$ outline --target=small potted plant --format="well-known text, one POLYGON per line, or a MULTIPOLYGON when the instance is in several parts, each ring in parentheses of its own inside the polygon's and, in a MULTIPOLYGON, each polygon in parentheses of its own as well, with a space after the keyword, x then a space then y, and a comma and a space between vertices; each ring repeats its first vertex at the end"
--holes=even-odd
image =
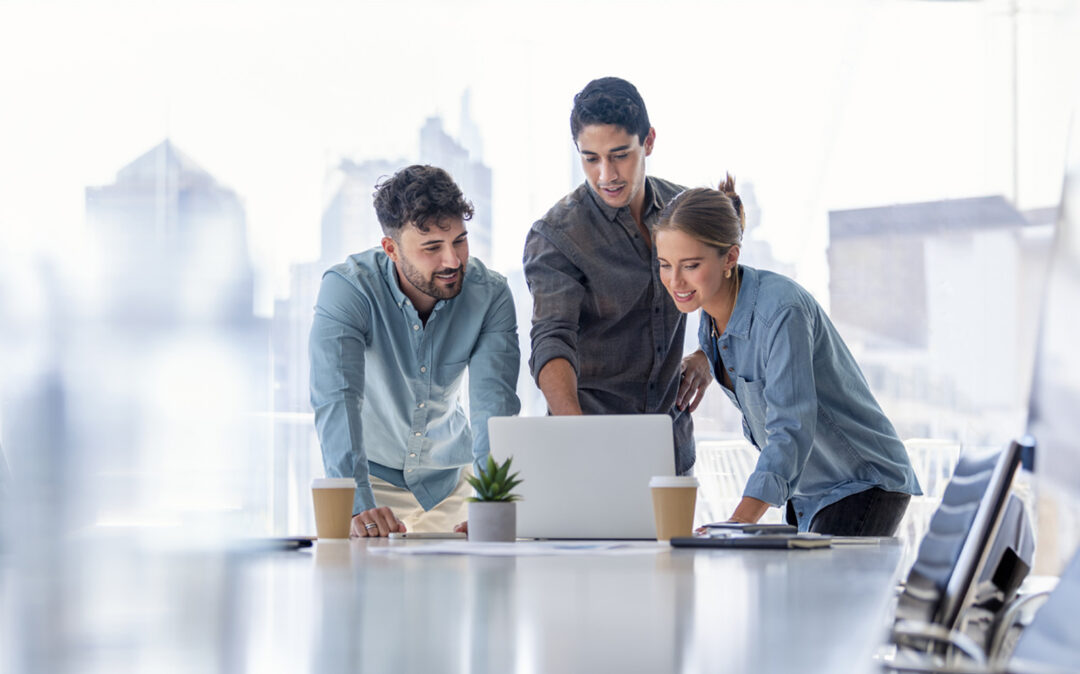
POLYGON ((512 456, 499 466, 489 454, 486 464, 476 476, 466 476, 467 481, 476 490, 476 497, 469 497, 468 516, 468 537, 470 541, 485 542, 513 542, 516 538, 516 502, 520 497, 510 492, 522 481, 517 479, 518 473, 509 474, 512 456))

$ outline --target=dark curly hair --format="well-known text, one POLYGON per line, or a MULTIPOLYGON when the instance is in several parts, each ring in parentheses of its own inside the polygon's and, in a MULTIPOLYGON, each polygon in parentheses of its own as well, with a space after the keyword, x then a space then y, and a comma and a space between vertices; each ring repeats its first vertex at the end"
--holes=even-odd
POLYGON ((428 165, 413 165, 397 171, 393 176, 379 180, 374 193, 374 205, 379 222, 385 234, 396 239, 403 226, 410 223, 422 232, 429 231, 429 220, 442 228, 441 219, 448 217, 470 220, 474 213, 473 205, 465 199, 463 193, 444 169, 428 165))
POLYGON ((591 81, 575 96, 570 121, 572 136, 575 142, 584 127, 593 124, 611 124, 621 127, 628 133, 637 135, 642 145, 651 127, 644 101, 633 84, 616 77, 605 77, 591 81))

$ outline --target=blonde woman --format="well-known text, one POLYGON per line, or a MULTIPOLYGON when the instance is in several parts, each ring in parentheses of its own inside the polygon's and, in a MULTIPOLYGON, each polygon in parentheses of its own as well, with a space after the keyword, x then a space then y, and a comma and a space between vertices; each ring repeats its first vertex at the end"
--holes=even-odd
POLYGON ((922 494, 904 446, 873 396, 860 369, 822 308, 808 292, 788 277, 738 264, 746 216, 730 174, 718 190, 698 188, 685 191, 668 202, 654 230, 660 277, 680 312, 702 311, 698 338, 718 383, 742 414, 744 434, 761 452, 731 521, 756 523, 771 506, 786 507, 786 520, 803 531, 840 535, 893 536, 913 495, 922 494))

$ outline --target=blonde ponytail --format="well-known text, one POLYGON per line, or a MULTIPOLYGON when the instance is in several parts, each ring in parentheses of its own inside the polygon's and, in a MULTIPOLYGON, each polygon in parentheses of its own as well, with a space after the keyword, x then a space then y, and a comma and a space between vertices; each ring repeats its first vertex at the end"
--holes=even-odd
POLYGON ((659 221, 653 228, 654 232, 667 231, 681 231, 724 254, 733 246, 741 245, 746 222, 741 199, 735 191, 735 178, 728 174, 717 190, 706 188, 691 188, 674 197, 662 210, 659 221))
POLYGON ((726 173, 726 178, 719 186, 718 190, 728 197, 731 200, 733 207, 737 214, 739 220, 741 232, 745 232, 745 214, 742 201, 740 197, 735 190, 735 178, 730 173, 726 173))

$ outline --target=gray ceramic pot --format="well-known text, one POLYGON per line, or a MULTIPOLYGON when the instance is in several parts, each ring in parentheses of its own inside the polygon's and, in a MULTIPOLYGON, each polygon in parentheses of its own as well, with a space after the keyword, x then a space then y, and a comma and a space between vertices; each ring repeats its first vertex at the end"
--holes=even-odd
POLYGON ((512 501, 500 502, 469 502, 468 507, 468 540, 476 542, 513 542, 516 538, 516 503, 512 501))

